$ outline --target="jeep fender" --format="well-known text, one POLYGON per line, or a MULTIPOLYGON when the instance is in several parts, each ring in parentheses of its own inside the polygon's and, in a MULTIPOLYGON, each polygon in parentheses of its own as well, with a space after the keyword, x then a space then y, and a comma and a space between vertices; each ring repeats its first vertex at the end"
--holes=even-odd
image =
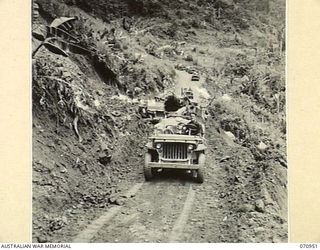
POLYGON ((205 145, 201 144, 199 144, 195 150, 193 150, 197 152, 206 150, 207 148, 205 145))
POLYGON ((152 142, 148 142, 146 145, 147 149, 150 150, 154 150, 153 145, 153 143, 152 142))

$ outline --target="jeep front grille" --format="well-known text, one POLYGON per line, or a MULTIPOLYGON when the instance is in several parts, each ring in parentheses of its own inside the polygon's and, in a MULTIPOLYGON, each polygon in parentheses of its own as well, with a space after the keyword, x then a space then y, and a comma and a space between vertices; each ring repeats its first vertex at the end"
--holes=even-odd
POLYGON ((184 143, 164 143, 163 146, 163 155, 162 155, 164 159, 187 159, 188 155, 187 156, 188 144, 184 143))

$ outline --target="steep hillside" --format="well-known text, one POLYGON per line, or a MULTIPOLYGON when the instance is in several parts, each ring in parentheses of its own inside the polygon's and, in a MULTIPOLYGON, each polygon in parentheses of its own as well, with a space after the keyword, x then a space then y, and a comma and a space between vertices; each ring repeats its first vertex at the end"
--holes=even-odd
POLYGON ((204 236, 189 241, 256 242, 285 242, 287 238, 287 184, 285 102, 285 0, 254 1, 222 0, 175 1, 163 0, 54 0, 36 0, 34 10, 33 36, 33 240, 38 242, 57 241, 70 241, 85 224, 90 222, 100 210, 122 202, 117 195, 133 183, 143 181, 142 171, 144 148, 148 136, 152 131, 152 125, 140 117, 138 110, 140 99, 146 99, 165 92, 177 84, 176 67, 188 67, 194 69, 205 79, 204 84, 212 99, 208 100, 208 117, 206 121, 209 163, 208 176, 211 186, 203 192, 209 195, 212 187, 216 192, 219 214, 224 220, 212 219, 220 234, 213 240, 209 229, 204 236), (76 17, 70 30, 67 56, 51 45, 44 45, 49 34, 46 28, 57 17, 76 17))

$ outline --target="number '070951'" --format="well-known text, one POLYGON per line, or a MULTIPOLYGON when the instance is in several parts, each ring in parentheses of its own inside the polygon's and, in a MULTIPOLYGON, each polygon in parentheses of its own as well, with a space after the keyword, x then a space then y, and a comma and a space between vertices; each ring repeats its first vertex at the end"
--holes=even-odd
POLYGON ((318 245, 316 244, 300 244, 300 248, 309 249, 316 249, 318 245))

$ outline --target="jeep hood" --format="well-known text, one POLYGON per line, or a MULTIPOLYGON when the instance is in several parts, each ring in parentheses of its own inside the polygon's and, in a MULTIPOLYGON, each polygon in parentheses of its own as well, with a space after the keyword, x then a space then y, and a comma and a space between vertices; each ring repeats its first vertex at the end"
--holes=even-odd
POLYGON ((149 138, 153 140, 156 142, 174 142, 191 143, 195 143, 203 140, 202 138, 198 136, 188 135, 170 134, 159 134, 157 135, 152 136, 149 138))
POLYGON ((163 111, 165 110, 164 105, 164 103, 162 102, 157 102, 153 100, 149 100, 147 104, 147 109, 151 111, 163 111))

